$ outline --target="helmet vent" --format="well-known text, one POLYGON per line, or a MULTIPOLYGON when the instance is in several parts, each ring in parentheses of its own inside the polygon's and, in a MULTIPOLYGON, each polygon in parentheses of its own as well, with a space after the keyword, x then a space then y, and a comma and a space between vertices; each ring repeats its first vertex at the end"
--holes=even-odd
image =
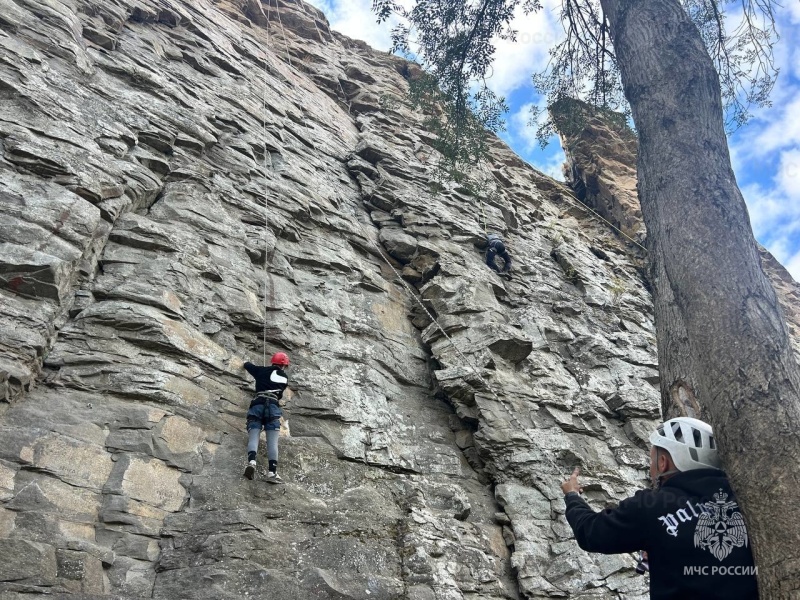
POLYGON ((709 436, 710 448, 712 449, 716 449, 716 444, 715 439, 713 436, 709 436))
POLYGON ((680 442, 683 442, 683 432, 681 428, 679 423, 673 423, 672 426, 673 434, 675 439, 680 442))
POLYGON ((695 448, 688 448, 690 455, 695 462, 699 462, 699 459, 698 454, 695 448))
POLYGON ((692 432, 694 440, 694 445, 698 448, 702 448, 703 444, 701 432, 694 428, 692 428, 692 432))

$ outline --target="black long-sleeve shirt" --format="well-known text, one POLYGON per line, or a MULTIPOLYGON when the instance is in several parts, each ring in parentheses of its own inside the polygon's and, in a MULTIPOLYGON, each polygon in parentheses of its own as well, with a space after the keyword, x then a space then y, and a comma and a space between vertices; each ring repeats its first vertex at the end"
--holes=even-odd
POLYGON ((262 367, 249 362, 245 362, 244 367, 251 376, 255 378, 256 393, 263 392, 273 392, 280 399, 288 384, 288 377, 284 370, 276 366, 262 367))
POLYGON ((566 517, 581 548, 587 551, 609 554, 647 550, 650 569, 651 600, 752 600, 758 598, 755 570, 746 527, 725 473, 716 469, 699 469, 676 474, 665 481, 659 490, 642 490, 615 507, 596 512, 575 492, 566 495, 566 517))

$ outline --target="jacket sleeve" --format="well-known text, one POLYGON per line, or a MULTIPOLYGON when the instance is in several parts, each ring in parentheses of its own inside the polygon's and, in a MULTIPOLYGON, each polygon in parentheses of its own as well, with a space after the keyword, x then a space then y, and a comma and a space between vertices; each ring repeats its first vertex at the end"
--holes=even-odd
POLYGON ((273 373, 278 375, 283 381, 276 381, 271 377, 271 381, 281 386, 274 390, 279 400, 282 399, 284 391, 288 386, 288 375, 281 369, 277 369, 273 373))
POLYGON ((249 362, 245 362, 243 366, 247 371, 250 375, 256 378, 259 370, 258 366, 254 364, 249 362))
POLYGON ((579 494, 572 492, 565 496, 566 508, 566 518, 572 529, 579 547, 585 551, 609 554, 632 552, 646 548, 646 525, 644 521, 643 504, 647 491, 639 491, 632 497, 622 501, 617 507, 595 512, 579 494))

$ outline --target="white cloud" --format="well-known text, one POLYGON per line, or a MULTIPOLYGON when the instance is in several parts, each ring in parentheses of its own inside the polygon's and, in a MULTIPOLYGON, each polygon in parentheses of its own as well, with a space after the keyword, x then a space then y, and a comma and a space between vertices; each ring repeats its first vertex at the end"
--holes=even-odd
POLYGON ((754 110, 754 117, 747 126, 732 136, 729 141, 732 161, 738 179, 749 183, 741 188, 747 203, 755 236, 764 245, 785 265, 794 278, 800 280, 800 116, 800 51, 792 41, 800 38, 800 3, 793 0, 776 10, 777 26, 782 39, 775 47, 775 58, 781 72, 771 96, 772 106, 754 110))
POLYGON ((535 161, 531 163, 533 167, 555 180, 563 182, 564 178, 563 166, 565 162, 565 157, 562 150, 544 161, 535 161))
POLYGON ((800 250, 795 255, 787 260, 784 265, 789 272, 796 281, 800 282, 800 250))
POLYGON ((362 40, 377 50, 388 51, 391 46, 391 23, 384 23, 378 24, 376 15, 371 10, 372 0, 307 0, 313 5, 323 11, 330 24, 331 28, 351 38, 362 40))
MULTIPOLYGON (((749 144, 750 153, 761 156, 782 148, 800 143, 800 102, 800 98, 796 94, 794 99, 783 105, 773 112, 771 122, 758 129, 759 123, 754 123, 757 133, 752 144, 749 144)), ((800 93, 800 86, 793 86, 795 94, 800 93)))
MULTIPOLYGON (((563 181, 562 166, 566 159, 558 141, 551 142, 546 153, 540 150, 538 141, 536 137, 536 125, 528 125, 532 115, 531 109, 535 107, 539 109, 544 108, 546 103, 545 98, 540 98, 538 103, 529 102, 520 106, 508 119, 508 132, 503 136, 509 145, 535 168, 556 180, 563 181)), ((542 114, 541 119, 547 118, 542 114)))
POLYGON ((742 187, 742 192, 746 200, 755 237, 773 254, 778 261, 785 265, 796 280, 800 281, 800 204, 797 200, 798 192, 791 187, 790 163, 795 160, 800 160, 800 151, 786 156, 787 169, 781 168, 771 186, 764 186, 754 184, 742 187))
POLYGON ((779 223, 786 217, 787 201, 775 188, 766 188, 758 184, 752 184, 741 188, 741 190, 747 205, 752 228, 755 235, 759 240, 765 239, 775 232, 779 223))
POLYGON ((775 181, 784 195, 792 201, 792 205, 796 211, 800 203, 800 147, 796 147, 781 153, 779 169, 775 181))
POLYGON ((785 12, 792 23, 796 24, 800 24, 800 2, 790 0, 790 1, 785 3, 779 10, 785 11, 785 12))
POLYGON ((508 126, 509 138, 518 151, 523 151, 527 153, 533 152, 539 144, 535 137, 536 131, 535 125, 528 125, 532 115, 532 110, 535 106, 539 110, 544 100, 540 100, 537 104, 530 102, 521 105, 516 112, 512 113, 508 120, 508 126))
POLYGON ((495 39, 495 55, 489 86, 497 94, 507 96, 520 87, 530 87, 531 74, 542 70, 546 65, 549 58, 548 51, 558 40, 561 29, 550 7, 551 2, 546 2, 545 8, 525 16, 522 7, 518 7, 510 27, 517 32, 516 41, 495 39))
MULTIPOLYGON (((800 38, 800 28, 792 24, 792 13, 786 5, 776 10, 776 26, 781 36, 781 40, 774 48, 776 65, 781 71, 770 96, 771 106, 753 109, 754 117, 747 126, 733 137, 732 142, 739 145, 740 159, 749 156, 763 157, 780 149, 800 144, 800 80, 800 49, 790 41, 800 38)), ((789 5, 800 5, 797 0, 793 0, 789 5)))

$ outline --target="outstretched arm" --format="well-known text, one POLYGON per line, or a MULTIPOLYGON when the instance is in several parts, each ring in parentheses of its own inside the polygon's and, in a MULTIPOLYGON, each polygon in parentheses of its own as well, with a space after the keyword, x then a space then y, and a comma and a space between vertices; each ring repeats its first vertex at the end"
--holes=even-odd
POLYGON ((565 493, 566 511, 566 518, 574 533, 578 545, 585 551, 608 554, 632 552, 645 548, 646 529, 643 519, 642 507, 644 495, 651 492, 643 491, 637 492, 634 496, 623 501, 615 508, 606 509, 596 513, 579 494, 581 488, 577 481, 579 470, 575 469, 570 479, 561 486, 565 493))

